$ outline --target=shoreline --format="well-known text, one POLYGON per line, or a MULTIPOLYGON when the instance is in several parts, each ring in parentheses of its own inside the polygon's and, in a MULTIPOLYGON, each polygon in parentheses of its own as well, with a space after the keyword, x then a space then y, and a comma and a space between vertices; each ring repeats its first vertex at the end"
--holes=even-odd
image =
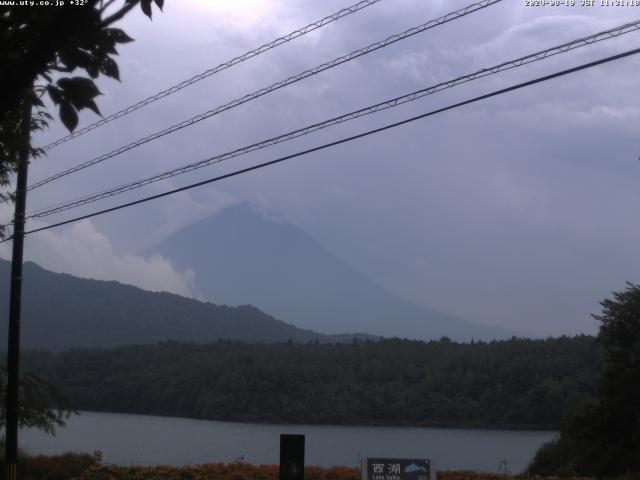
POLYGON ((177 416, 168 414, 148 413, 126 412, 95 410, 78 410, 78 415, 73 415, 69 418, 82 415, 82 413, 112 415, 110 414, 144 417, 160 418, 202 422, 222 423, 236 425, 255 425, 291 427, 301 428, 304 427, 334 427, 357 428, 383 428, 445 430, 488 432, 502 433, 507 432, 558 433, 560 428, 539 428, 523 426, 514 427, 510 428, 503 425, 496 428, 492 428, 481 426, 457 425, 453 425, 442 423, 422 424, 424 425, 383 423, 369 424, 347 423, 314 423, 310 422, 302 423, 290 423, 274 421, 246 420, 246 421, 177 416))

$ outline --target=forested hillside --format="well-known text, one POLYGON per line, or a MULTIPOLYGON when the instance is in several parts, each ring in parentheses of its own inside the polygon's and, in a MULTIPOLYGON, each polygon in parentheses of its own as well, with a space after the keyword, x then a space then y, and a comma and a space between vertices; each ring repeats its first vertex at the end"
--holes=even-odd
MULTIPOLYGON (((23 348, 57 350, 79 347, 90 348, 111 347, 128 344, 152 344, 166 340, 206 343, 219 339, 270 342, 296 341, 305 342, 315 340, 326 342, 351 341, 352 335, 325 335, 299 328, 281 321, 250 305, 234 307, 203 302, 164 292, 151 292, 113 281, 96 281, 48 271, 31 262, 24 264, 24 277, 21 343, 23 348)), ((0 259, 0 311, 8 312, 9 262, 0 259)), ((7 328, 0 328, 0 345, 6 345, 7 328)))
POLYGON ((428 343, 396 339, 333 345, 288 343, 267 345, 224 341, 206 345, 184 344, 169 342, 153 346, 132 346, 106 350, 75 350, 58 353, 34 352, 24 354, 23 367, 55 382, 78 409, 177 416, 234 421, 304 423, 401 425, 557 429, 565 411, 594 396, 601 351, 593 336, 540 340, 517 339, 486 343, 457 344, 445 339, 428 343))

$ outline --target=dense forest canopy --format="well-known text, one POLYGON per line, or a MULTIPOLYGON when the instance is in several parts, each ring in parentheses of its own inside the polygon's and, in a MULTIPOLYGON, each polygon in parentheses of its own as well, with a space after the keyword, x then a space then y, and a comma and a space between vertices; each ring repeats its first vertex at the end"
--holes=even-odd
POLYGON ((167 342, 151 346, 129 346, 106 350, 73 350, 57 353, 40 351, 23 354, 23 366, 55 383, 77 409, 190 417, 206 419, 260 422, 442 426, 495 428, 558 429, 564 410, 594 396, 601 351, 592 336, 540 340, 519 339, 461 344, 447 340, 423 342, 396 339, 324 345, 316 343, 298 344, 292 342, 268 345, 225 341, 204 345, 167 342))

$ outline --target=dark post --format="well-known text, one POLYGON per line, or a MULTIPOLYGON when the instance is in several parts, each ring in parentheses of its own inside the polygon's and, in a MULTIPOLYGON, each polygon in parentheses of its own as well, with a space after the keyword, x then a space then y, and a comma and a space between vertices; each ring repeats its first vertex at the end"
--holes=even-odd
POLYGON ((6 432, 5 459, 7 467, 7 479, 16 480, 16 470, 18 443, 18 408, 19 386, 20 332, 21 294, 25 213, 26 209, 26 197, 30 139, 31 105, 29 96, 25 94, 21 129, 25 144, 19 153, 17 172, 16 199, 14 218, 14 227, 12 247, 12 255, 8 344, 7 371, 6 420, 6 432))
POLYGON ((279 480, 304 480, 305 435, 281 434, 280 439, 280 457, 279 480))

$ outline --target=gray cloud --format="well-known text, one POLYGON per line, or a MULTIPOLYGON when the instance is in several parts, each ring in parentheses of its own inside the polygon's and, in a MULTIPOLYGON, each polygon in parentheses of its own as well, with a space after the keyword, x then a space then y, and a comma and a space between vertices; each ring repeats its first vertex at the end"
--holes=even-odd
MULTIPOLYGON (((25 244, 26 260, 30 260, 51 271, 67 273, 80 277, 101 280, 114 280, 147 290, 169 292, 192 298, 200 298, 195 283, 194 271, 177 271, 170 261, 158 255, 148 256, 115 253, 110 239, 98 230, 91 221, 86 220, 74 224, 69 228, 59 231, 48 230, 27 238, 25 244)), ((11 259, 10 243, 0 244, 0 258, 11 259)), ((8 217, 5 212, 2 217, 8 217)))
MULTIPOLYGON (((638 280, 640 227, 636 223, 640 174, 639 152, 640 62, 634 58, 464 108, 371 138, 175 197, 96 219, 93 223, 117 256, 133 255, 184 224, 213 213, 235 201, 247 199, 283 213, 348 262, 384 286, 415 301, 476 321, 541 334, 592 332, 595 324, 588 315, 598 309, 597 302, 628 280, 638 280)), ((520 0, 501 4, 307 80, 34 192, 29 201, 33 208, 104 188, 236 147, 396 95, 629 21, 633 10, 625 7, 526 8, 520 0)), ((194 1, 167 2, 166 11, 149 22, 141 15, 131 15, 122 25, 138 41, 121 49, 122 83, 102 81, 101 109, 110 112, 345 5, 343 1, 253 1, 250 8, 239 3, 194 1)), ((283 78, 461 6, 466 2, 387 1, 212 78, 111 125, 58 148, 31 169, 35 180, 283 78)), ((132 193, 104 205, 138 197, 354 133, 549 72, 630 48, 639 37, 636 33, 471 84, 281 146, 132 193)), ((42 142, 64 134, 58 125, 42 135, 42 142)))

